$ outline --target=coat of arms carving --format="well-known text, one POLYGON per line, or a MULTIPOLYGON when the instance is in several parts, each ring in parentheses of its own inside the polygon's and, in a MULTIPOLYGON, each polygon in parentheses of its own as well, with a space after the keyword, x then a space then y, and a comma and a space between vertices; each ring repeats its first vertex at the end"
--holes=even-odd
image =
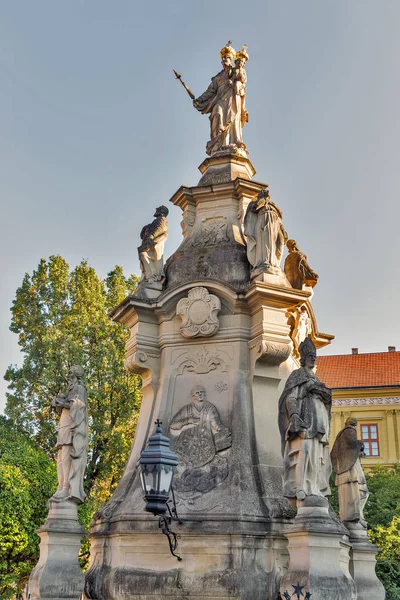
POLYGON ((218 297, 209 293, 207 289, 203 287, 195 287, 189 291, 188 297, 180 300, 177 305, 177 315, 181 316, 182 322, 180 328, 181 333, 185 338, 202 337, 209 337, 215 334, 219 328, 218 312, 220 311, 221 305, 220 301, 218 297))

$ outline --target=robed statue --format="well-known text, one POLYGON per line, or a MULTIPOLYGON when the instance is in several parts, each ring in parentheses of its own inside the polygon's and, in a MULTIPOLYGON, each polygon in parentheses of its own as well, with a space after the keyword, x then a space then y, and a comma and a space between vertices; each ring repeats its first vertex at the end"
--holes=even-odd
POLYGON ((287 278, 292 287, 296 289, 302 290, 303 286, 314 287, 318 280, 318 275, 312 270, 307 261, 307 256, 300 251, 295 240, 291 239, 287 241, 287 247, 289 252, 286 258, 284 266, 284 271, 287 278))
POLYGON ((346 525, 351 523, 360 524, 363 528, 367 527, 364 517, 363 511, 369 495, 365 477, 360 461, 360 456, 363 456, 364 446, 362 441, 357 439, 357 419, 353 417, 348 417, 345 423, 345 427, 339 432, 337 436, 331 452, 331 457, 333 469, 336 474, 336 484, 338 488, 340 518, 346 525))
POLYGON ((282 443, 282 454, 284 459, 283 494, 292 503, 304 500, 308 496, 320 496, 324 497, 330 494, 329 478, 331 473, 331 463, 329 449, 329 442, 332 396, 331 391, 316 377, 314 370, 316 363, 316 347, 309 336, 299 346, 301 368, 292 372, 288 378, 284 389, 279 401, 279 426, 282 443))
POLYGON ((60 417, 56 444, 57 450, 57 467, 58 485, 56 493, 52 496, 51 500, 58 502, 69 499, 79 503, 83 502, 86 496, 83 487, 84 475, 87 463, 88 443, 88 411, 87 394, 83 378, 85 373, 81 366, 72 366, 69 371, 67 393, 58 395, 51 403, 60 417))
POLYGON ((138 248, 139 260, 142 273, 142 281, 152 283, 159 282, 164 278, 163 257, 165 241, 168 234, 168 223, 167 218, 169 211, 165 206, 161 206, 156 209, 154 216, 156 218, 149 224, 143 227, 140 234, 141 240, 141 244, 138 248))
POLYGON ((210 139, 206 147, 207 155, 213 155, 218 152, 238 153, 247 156, 246 146, 243 141, 242 131, 244 125, 248 120, 248 113, 245 107, 246 86, 247 78, 245 67, 248 57, 246 45, 237 54, 229 41, 225 47, 220 51, 222 70, 212 78, 209 86, 203 94, 193 100, 194 107, 203 114, 208 114, 210 121, 210 139))
POLYGON ((244 220, 244 232, 247 244, 247 256, 249 262, 255 270, 277 273, 281 272, 280 265, 287 235, 282 222, 282 214, 280 210, 271 199, 268 190, 261 190, 256 199, 250 202, 247 208, 244 220))
POLYGON ((171 449, 175 452, 179 460, 178 470, 174 477, 174 488, 180 492, 195 492, 206 493, 210 491, 227 477, 229 472, 226 456, 221 456, 220 452, 228 449, 232 445, 231 432, 222 422, 217 407, 206 399, 206 389, 202 386, 197 386, 191 392, 192 402, 182 407, 175 415, 170 424, 171 449))

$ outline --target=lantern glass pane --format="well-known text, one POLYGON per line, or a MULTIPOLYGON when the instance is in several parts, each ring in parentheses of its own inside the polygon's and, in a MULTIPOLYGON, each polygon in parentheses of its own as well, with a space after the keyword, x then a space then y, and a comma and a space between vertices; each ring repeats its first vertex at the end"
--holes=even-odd
POLYGON ((152 490, 156 491, 157 489, 157 472, 154 470, 149 471, 146 471, 142 474, 144 482, 144 487, 142 482, 142 485, 144 488, 145 493, 149 493, 152 490))
POLYGON ((167 473, 164 469, 161 469, 160 478, 160 492, 167 493, 169 493, 172 477, 173 473, 172 469, 169 469, 167 473))

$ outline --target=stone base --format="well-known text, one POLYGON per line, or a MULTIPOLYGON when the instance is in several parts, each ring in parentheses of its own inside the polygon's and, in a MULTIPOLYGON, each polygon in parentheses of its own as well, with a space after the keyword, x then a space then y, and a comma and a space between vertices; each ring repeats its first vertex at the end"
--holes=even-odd
POLYGON ((284 287, 291 288, 291 287, 284 272, 279 268, 267 265, 254 269, 251 272, 251 279, 253 280, 284 287))
POLYGON ((77 505, 73 501, 67 500, 60 502, 49 500, 49 511, 48 520, 37 532, 41 539, 40 546, 40 559, 30 575, 28 586, 31 600, 80 600, 84 585, 84 577, 78 561, 78 556, 82 537, 85 532, 79 524, 77 516, 77 505))
POLYGON ((159 532, 143 534, 127 534, 116 543, 111 538, 106 545, 101 537, 91 536, 91 565, 86 574, 85 589, 85 598, 93 600, 175 600, 179 598, 198 598, 204 600, 256 600, 277 599, 282 566, 286 561, 285 538, 248 535, 223 534, 207 535, 185 534, 185 524, 174 526, 181 535, 177 552, 183 558, 180 563, 170 554, 166 537, 159 532))
POLYGON ((356 586, 357 592, 357 600, 369 600, 372 598, 375 600, 385 600, 385 589, 375 573, 375 567, 376 561, 375 557, 378 552, 378 548, 369 542, 365 529, 352 529, 348 530, 352 547, 350 554, 350 572, 356 586))
POLYGON ((330 518, 327 506, 320 506, 303 506, 299 508, 293 528, 284 533, 289 543, 288 547, 290 558, 289 568, 281 580, 280 587, 281 598, 286 599, 294 597, 297 590, 299 597, 314 600, 353 600, 357 599, 355 586, 349 571, 349 544, 341 526, 330 518))
POLYGON ((163 282, 161 281, 153 282, 142 280, 135 291, 134 296, 139 299, 150 300, 158 298, 162 292, 163 288, 163 282))
POLYGON ((255 174, 255 170, 250 160, 245 156, 235 153, 221 153, 218 155, 214 155, 204 160, 199 169, 203 174, 197 186, 207 186, 215 184, 231 182, 239 177, 243 179, 251 180, 255 174))

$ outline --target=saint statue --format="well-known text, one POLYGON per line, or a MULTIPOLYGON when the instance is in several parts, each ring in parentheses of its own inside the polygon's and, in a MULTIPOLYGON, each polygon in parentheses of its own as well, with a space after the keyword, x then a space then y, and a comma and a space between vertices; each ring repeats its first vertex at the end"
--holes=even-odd
POLYGON ((152 283, 161 281, 164 277, 163 258, 164 246, 168 233, 168 225, 167 216, 169 212, 165 206, 161 206, 156 209, 153 222, 143 227, 140 235, 142 242, 138 249, 140 263, 142 274, 142 281, 152 283))
POLYGON ((247 241, 247 257, 254 270, 257 269, 268 272, 281 272, 280 265, 285 243, 287 239, 287 234, 283 226, 282 219, 282 214, 280 210, 272 201, 268 190, 262 190, 258 195, 256 200, 251 201, 248 205, 244 220, 244 231, 247 241))
POLYGON ((345 426, 338 434, 332 449, 331 455, 332 465, 336 475, 336 480, 335 482, 338 487, 340 518, 345 524, 349 523, 360 524, 363 528, 367 527, 364 517, 363 510, 367 501, 369 494, 364 473, 360 461, 360 456, 363 456, 364 446, 363 442, 357 439, 357 419, 350 417, 345 421, 345 426))
POLYGON ((307 256, 300 251, 295 240, 291 239, 287 241, 287 246, 289 253, 285 260, 284 271, 287 278, 292 287, 296 289, 302 290, 304 285, 311 287, 315 286, 318 280, 318 276, 310 267, 307 261, 307 256))
POLYGON ((83 489, 84 474, 87 462, 88 444, 88 413, 87 394, 83 379, 84 371, 81 366, 72 366, 69 371, 68 378, 68 386, 66 394, 60 394, 52 401, 52 405, 60 416, 57 439, 57 464, 58 486, 56 493, 50 499, 59 502, 70 498, 77 503, 82 503, 86 496, 83 489))
POLYGON ((292 337, 295 352, 299 357, 299 348, 301 343, 311 334, 312 330, 312 323, 307 308, 305 304, 304 304, 296 308, 295 317, 295 324, 292 337))
POLYGON ((238 152, 247 157, 246 147, 243 142, 242 133, 243 126, 248 120, 248 114, 245 106, 246 84, 247 78, 244 66, 248 59, 247 46, 244 45, 237 54, 229 42, 220 52, 223 69, 217 75, 213 77, 209 86, 203 94, 193 101, 194 107, 203 114, 209 114, 210 124, 210 140, 207 144, 206 151, 208 155, 213 155, 217 152, 238 152), (232 65, 235 58, 235 66, 232 65))
POLYGON ((287 380, 285 387, 279 401, 279 426, 282 443, 282 454, 284 459, 283 494, 292 503, 304 500, 308 496, 325 496, 330 495, 329 479, 331 471, 331 464, 329 450, 329 440, 332 398, 331 392, 316 376, 313 370, 316 364, 316 347, 309 336, 299 346, 301 368, 292 372, 287 380))
POLYGON ((211 491, 215 486, 226 478, 229 472, 227 459, 218 454, 230 447, 232 443, 230 430, 222 422, 217 409, 214 404, 206 400, 206 390, 201 386, 196 386, 191 392, 192 400, 190 404, 183 406, 173 418, 170 424, 171 449, 175 452, 179 460, 178 470, 174 478, 174 486, 179 492, 196 491, 204 493, 211 491))

